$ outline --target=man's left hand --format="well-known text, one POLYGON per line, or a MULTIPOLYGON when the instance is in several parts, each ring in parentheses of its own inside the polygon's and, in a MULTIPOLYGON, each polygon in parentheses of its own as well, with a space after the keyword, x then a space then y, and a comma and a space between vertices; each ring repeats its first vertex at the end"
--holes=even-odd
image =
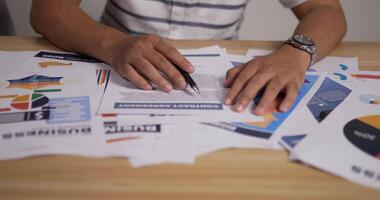
POLYGON ((284 92, 285 96, 279 105, 278 109, 282 112, 288 111, 296 99, 300 88, 304 82, 304 75, 310 63, 310 55, 307 53, 288 45, 284 45, 276 51, 266 56, 255 57, 254 59, 247 63, 237 67, 232 68, 227 72, 224 86, 230 89, 225 98, 225 105, 232 105, 233 110, 240 112, 244 110, 258 93, 261 89, 265 90, 260 101, 253 110, 253 113, 257 115, 261 115, 265 114, 270 106, 276 99, 279 94, 284 92))

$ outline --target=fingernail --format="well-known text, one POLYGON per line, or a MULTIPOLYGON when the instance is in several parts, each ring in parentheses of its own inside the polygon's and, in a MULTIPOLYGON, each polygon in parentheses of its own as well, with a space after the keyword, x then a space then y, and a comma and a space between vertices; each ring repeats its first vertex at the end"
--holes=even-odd
POLYGON ((280 108, 282 112, 287 112, 289 109, 289 105, 287 104, 281 105, 281 108, 280 108))
POLYGON ((187 85, 187 84, 184 78, 182 76, 180 79, 180 87, 183 89, 185 89, 187 85))
POLYGON ((153 89, 151 85, 148 84, 144 86, 146 90, 152 90, 153 89))
POLYGON ((255 113, 259 115, 260 115, 264 114, 265 110, 263 107, 258 107, 255 109, 255 113))
POLYGON ((181 89, 186 89, 187 85, 188 84, 184 81, 182 82, 181 83, 181 89))
POLYGON ((237 112, 239 112, 243 111, 243 105, 239 104, 236 109, 237 112))
POLYGON ((189 72, 193 72, 195 68, 194 67, 194 66, 190 64, 188 67, 188 69, 191 71, 189 72))
POLYGON ((225 87, 228 83, 228 82, 226 78, 223 83, 225 87))
POLYGON ((231 105, 231 100, 232 102, 231 98, 226 98, 224 102, 226 105, 231 105))
POLYGON ((165 87, 166 92, 167 91, 171 91, 173 88, 173 86, 169 84, 166 84, 165 87))

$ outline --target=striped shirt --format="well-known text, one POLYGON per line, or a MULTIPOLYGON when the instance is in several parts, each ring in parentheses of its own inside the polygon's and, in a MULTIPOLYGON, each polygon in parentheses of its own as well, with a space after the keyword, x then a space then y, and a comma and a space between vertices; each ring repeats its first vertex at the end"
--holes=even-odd
MULTIPOLYGON (((152 34, 158 35, 165 38, 178 39, 233 39, 237 37, 237 33, 239 29, 248 0, 153 0, 108 0, 103 14, 101 18, 102 22, 108 25, 133 35, 152 34)), ((291 8, 296 7, 307 0, 279 0, 284 7, 291 8)))

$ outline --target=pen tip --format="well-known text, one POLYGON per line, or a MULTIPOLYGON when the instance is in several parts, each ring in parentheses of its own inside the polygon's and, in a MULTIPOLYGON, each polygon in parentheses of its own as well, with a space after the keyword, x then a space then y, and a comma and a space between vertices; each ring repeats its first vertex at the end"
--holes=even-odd
POLYGON ((200 94, 200 91, 198 87, 193 87, 194 90, 199 94, 200 94))

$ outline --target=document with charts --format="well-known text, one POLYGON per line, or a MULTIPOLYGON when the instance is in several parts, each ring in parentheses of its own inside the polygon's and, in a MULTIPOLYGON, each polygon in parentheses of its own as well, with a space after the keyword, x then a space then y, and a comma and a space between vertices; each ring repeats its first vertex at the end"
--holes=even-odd
POLYGON ((375 188, 380 189, 380 93, 378 89, 373 89, 366 87, 361 87, 353 91, 349 97, 332 113, 323 121, 319 129, 311 130, 312 134, 307 135, 295 148, 292 152, 292 157, 296 158, 305 163, 353 181, 375 188))
POLYGON ((185 119, 185 115, 191 116, 195 116, 194 120, 201 121, 207 119, 217 120, 215 121, 236 119, 249 120, 262 120, 259 117, 252 115, 249 109, 242 113, 237 113, 231 110, 230 107, 223 104, 223 100, 227 90, 222 85, 226 72, 231 66, 229 60, 219 54, 213 52, 200 54, 189 53, 184 56, 195 66, 195 72, 191 74, 201 91, 200 95, 189 89, 185 91, 179 90, 175 90, 169 93, 165 93, 157 90, 149 91, 145 91, 137 88, 116 73, 112 73, 110 81, 97 114, 105 114, 109 113, 127 115, 146 115, 153 114, 158 115, 162 114, 169 115, 182 115, 185 119))
MULTIPOLYGON (((243 121, 236 120, 232 121, 216 122, 203 122, 202 124, 218 128, 227 130, 241 137, 254 138, 261 140, 266 141, 271 148, 280 148, 275 140, 281 128, 287 126, 282 126, 295 111, 306 104, 307 102, 312 96, 317 89, 318 89, 325 78, 325 73, 308 73, 305 77, 305 81, 300 89, 299 94, 292 107, 288 112, 279 112, 277 109, 275 104, 272 105, 269 112, 267 114, 260 116, 263 119, 260 121, 255 121, 251 120, 243 121)), ((257 102, 260 100, 261 96, 257 96, 253 101, 257 102)))
POLYGON ((295 141, 301 141, 299 135, 306 135, 312 130, 319 129, 320 123, 338 107, 347 97, 352 91, 352 89, 332 79, 331 76, 326 76, 319 88, 313 93, 312 97, 308 99, 306 105, 294 111, 287 121, 285 126, 280 127, 277 134, 270 139, 275 143, 279 143, 283 139, 285 139, 282 144, 285 144, 285 147, 289 147, 290 141, 295 145, 295 141), (302 125, 299 124, 300 120, 302 120, 302 125))
MULTIPOLYGON (((36 61, 36 57, 31 57, 21 64, 17 66, 5 66, 1 68, 0 86, 0 153, 2 158, 12 157, 11 152, 20 152, 16 149, 31 149, 49 146, 82 145, 91 144, 100 137, 94 137, 99 129, 93 119, 99 101, 100 95, 103 92, 97 84, 97 69, 89 67, 79 67, 73 60, 70 67, 62 66, 46 67, 46 65, 42 66, 36 61), (82 77, 86 74, 86 78, 82 77)), ((38 60, 51 63, 62 62, 51 58, 38 58, 38 60)))
POLYGON ((41 50, 37 52, 28 52, 30 56, 28 59, 21 64, 17 65, 11 65, 12 69, 15 70, 25 71, 27 69, 28 71, 37 70, 43 71, 56 70, 72 70, 73 73, 81 74, 82 78, 87 76, 95 70, 96 72, 96 83, 100 90, 104 90, 107 86, 110 77, 111 69, 108 65, 99 60, 90 57, 69 52, 56 52, 44 50, 41 50), (30 53, 35 53, 31 55, 30 53))
MULTIPOLYGON (((311 129, 318 129, 322 121, 336 109, 348 96, 355 88, 362 87, 380 88, 380 73, 373 71, 358 71, 345 74, 340 76, 330 73, 323 82, 321 86, 307 104, 307 106, 299 109, 294 112, 287 122, 287 126, 283 127, 279 130, 280 134, 277 134, 275 138, 277 141, 281 136, 280 142, 286 147, 294 147, 301 141, 303 137, 309 133, 311 129), (304 126, 299 126, 299 119, 304 119, 304 126)), ((288 150, 292 150, 292 148, 287 148, 288 150)))

